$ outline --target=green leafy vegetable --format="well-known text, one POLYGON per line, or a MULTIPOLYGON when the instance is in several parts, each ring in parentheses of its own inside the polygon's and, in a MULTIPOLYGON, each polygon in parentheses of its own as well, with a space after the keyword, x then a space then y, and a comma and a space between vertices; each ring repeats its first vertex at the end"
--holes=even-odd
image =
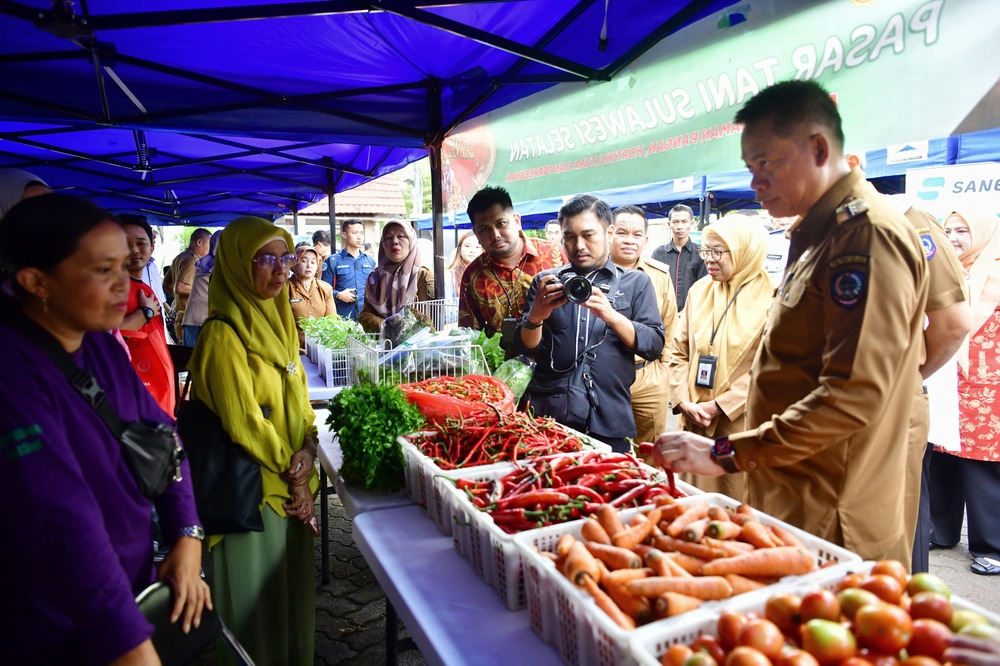
POLYGON ((352 335, 362 335, 364 331, 360 324, 353 320, 343 318, 337 315, 330 315, 322 317, 310 317, 299 320, 299 325, 306 335, 317 340, 321 346, 331 349, 343 349, 347 347, 347 336, 352 335))
POLYGON ((494 374, 494 377, 504 382, 513 393, 518 401, 520 400, 527 388, 533 376, 535 362, 522 356, 516 359, 511 359, 504 362, 499 366, 494 374))
POLYGON ((343 457, 343 462, 340 472, 345 481, 363 484, 366 489, 392 493, 404 486, 404 462, 402 449, 397 440, 398 436, 418 431, 424 425, 424 419, 416 407, 412 406, 398 387, 364 384, 343 389, 328 404, 329 414, 327 422, 338 435, 343 457))
POLYGON ((499 332, 488 338, 484 331, 479 331, 478 336, 472 343, 481 347, 489 370, 491 374, 504 362, 505 353, 500 345, 501 335, 499 332))

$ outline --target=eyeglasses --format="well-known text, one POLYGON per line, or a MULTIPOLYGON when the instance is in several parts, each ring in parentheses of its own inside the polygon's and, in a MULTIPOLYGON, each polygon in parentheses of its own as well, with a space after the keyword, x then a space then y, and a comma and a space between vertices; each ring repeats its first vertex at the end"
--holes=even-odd
POLYGON ((723 254, 731 252, 728 250, 723 250, 719 248, 701 248, 698 252, 699 257, 704 260, 710 257, 715 260, 717 260, 721 258, 723 254))
POLYGON ((274 255, 263 255, 253 259, 254 265, 261 269, 268 270, 273 270, 275 266, 276 262, 280 262, 283 269, 288 270, 296 263, 296 254, 289 253, 279 257, 274 255))

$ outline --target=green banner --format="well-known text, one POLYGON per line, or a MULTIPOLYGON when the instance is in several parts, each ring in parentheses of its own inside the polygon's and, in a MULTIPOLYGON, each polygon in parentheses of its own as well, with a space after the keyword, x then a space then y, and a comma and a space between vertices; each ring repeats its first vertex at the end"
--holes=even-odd
POLYGON ((444 144, 445 191, 448 210, 464 210, 468 198, 484 185, 503 185, 516 203, 741 169, 739 127, 731 120, 744 101, 772 83, 793 78, 818 80, 835 95, 843 117, 848 151, 859 152, 895 144, 1000 126, 1000 103, 995 89, 1000 71, 1000 19, 995 0, 752 0, 704 20, 666 39, 610 82, 559 85, 462 125, 444 144))

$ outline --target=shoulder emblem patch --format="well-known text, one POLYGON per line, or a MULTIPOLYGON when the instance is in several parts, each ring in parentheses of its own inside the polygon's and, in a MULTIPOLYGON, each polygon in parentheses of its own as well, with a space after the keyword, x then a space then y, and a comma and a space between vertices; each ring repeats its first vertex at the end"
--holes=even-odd
POLYGON ((847 310, 852 310, 864 300, 867 289, 868 276, 867 271, 856 268, 849 268, 835 272, 831 278, 831 291, 833 300, 836 305, 847 310))
POLYGON ((935 256, 937 249, 936 245, 929 233, 920 234, 920 239, 924 252, 927 261, 930 261, 935 256))

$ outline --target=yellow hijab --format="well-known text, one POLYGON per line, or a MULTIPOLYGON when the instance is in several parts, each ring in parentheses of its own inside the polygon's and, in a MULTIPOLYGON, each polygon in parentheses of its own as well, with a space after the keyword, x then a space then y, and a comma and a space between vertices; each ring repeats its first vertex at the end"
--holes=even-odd
POLYGON ((960 216, 969 226, 972 244, 969 251, 960 260, 968 275, 968 293, 972 317, 972 324, 969 335, 964 340, 958 356, 959 364, 967 375, 969 359, 969 341, 992 316, 1000 300, 1000 219, 997 215, 982 207, 966 207, 959 211, 953 211, 945 218, 945 222, 954 215, 960 216))
POLYGON ((712 237, 722 240, 729 248, 734 271, 728 282, 717 282, 710 277, 704 277, 693 285, 688 294, 686 308, 691 310, 690 319, 696 348, 690 351, 688 385, 690 394, 696 402, 708 401, 730 387, 730 373, 736 369, 748 354, 755 353, 754 343, 762 331, 774 293, 774 282, 764 269, 767 250, 768 237, 759 220, 741 215, 729 215, 705 228, 703 246, 707 247, 712 237), (710 354, 718 357, 714 389, 698 387, 695 382, 698 368, 697 357, 702 354, 710 354), (726 307, 738 290, 739 295, 726 312, 726 307), (710 352, 713 324, 717 330, 710 352))
MULTIPOLYGON (((309 395, 303 390, 302 375, 304 371, 300 362, 297 330, 289 299, 287 283, 276 297, 264 300, 256 295, 252 275, 252 263, 255 253, 264 245, 276 239, 284 240, 289 253, 294 244, 291 235, 285 230, 262 218, 246 216, 229 223, 221 233, 209 289, 209 315, 222 316, 230 322, 247 350, 274 364, 281 372, 284 383, 283 392, 286 397, 286 410, 288 414, 304 414, 309 395)), ((289 418, 289 442, 296 450, 302 441, 305 433, 302 418, 289 418)))

